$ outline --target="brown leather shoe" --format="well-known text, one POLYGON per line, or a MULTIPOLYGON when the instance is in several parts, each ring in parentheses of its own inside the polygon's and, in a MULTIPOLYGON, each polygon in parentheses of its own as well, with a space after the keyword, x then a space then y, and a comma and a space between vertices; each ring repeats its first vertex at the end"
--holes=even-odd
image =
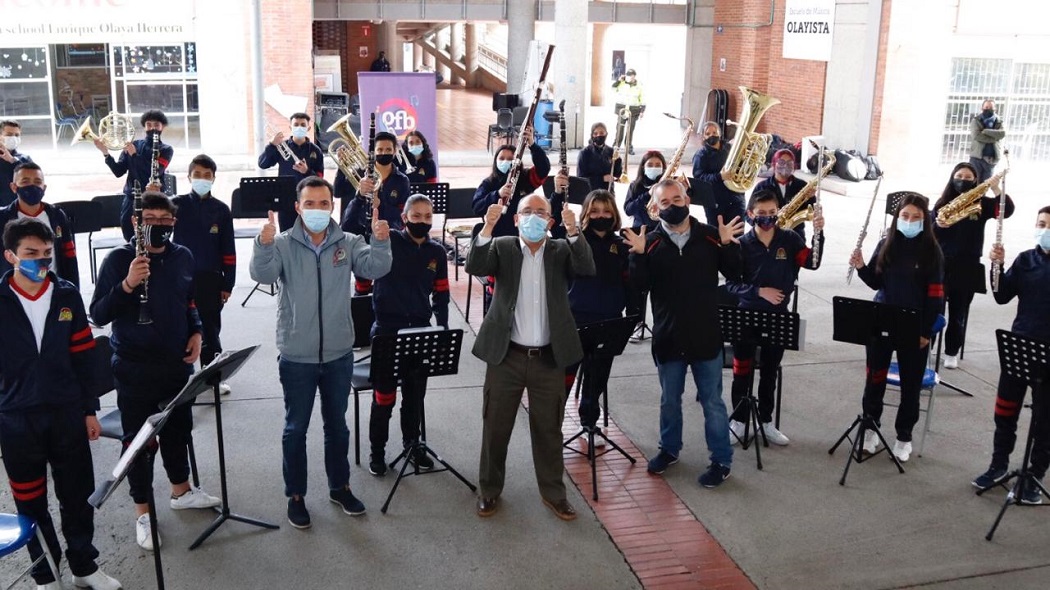
POLYGON ((481 517, 488 517, 494 514, 497 510, 497 498, 485 498, 479 496, 477 502, 477 515, 481 517))
POLYGON ((576 519, 577 515, 575 510, 566 498, 553 502, 543 499, 543 503, 554 512, 557 517, 565 521, 571 521, 576 519))

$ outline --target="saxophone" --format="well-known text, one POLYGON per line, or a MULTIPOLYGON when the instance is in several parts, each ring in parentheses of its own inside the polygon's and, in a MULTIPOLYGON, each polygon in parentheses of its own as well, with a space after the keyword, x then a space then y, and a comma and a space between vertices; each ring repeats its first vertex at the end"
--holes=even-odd
POLYGON ((949 227, 970 216, 981 214, 981 199, 986 193, 993 182, 1000 180, 1010 171, 1008 167, 966 192, 959 195, 938 210, 936 222, 942 227, 949 227))
POLYGON ((806 222, 812 222, 814 214, 814 208, 811 204, 803 209, 804 204, 813 196, 819 183, 830 173, 836 162, 835 156, 829 153, 825 164, 815 177, 808 182, 777 214, 777 226, 782 229, 793 229, 806 222))
POLYGON ((741 111, 741 122, 726 121, 727 125, 733 125, 739 128, 733 141, 725 164, 722 171, 731 173, 731 178, 725 181, 725 186, 734 192, 743 193, 751 189, 764 163, 772 137, 772 135, 755 133, 759 121, 766 111, 773 106, 780 104, 779 100, 740 85, 744 101, 741 111))
MULTIPOLYGON (((692 119, 688 117, 676 117, 668 112, 663 115, 682 121, 683 120, 688 123, 687 127, 684 132, 679 146, 673 156, 668 162, 660 181, 673 178, 677 172, 686 147, 694 131, 694 123, 692 119)), ((650 199, 646 206, 646 209, 651 219, 656 221, 659 217, 658 212, 658 206, 652 193, 650 193, 650 199)))

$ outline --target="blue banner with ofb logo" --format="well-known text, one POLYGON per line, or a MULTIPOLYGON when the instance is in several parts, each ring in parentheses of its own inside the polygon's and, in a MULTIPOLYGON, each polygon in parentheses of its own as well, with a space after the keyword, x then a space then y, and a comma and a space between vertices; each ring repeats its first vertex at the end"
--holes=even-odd
POLYGON ((360 90, 362 145, 368 151, 368 130, 370 114, 376 111, 376 132, 387 131, 397 136, 401 143, 410 131, 420 131, 434 156, 435 164, 439 163, 436 115, 436 84, 434 73, 394 72, 358 72, 358 82, 360 90))

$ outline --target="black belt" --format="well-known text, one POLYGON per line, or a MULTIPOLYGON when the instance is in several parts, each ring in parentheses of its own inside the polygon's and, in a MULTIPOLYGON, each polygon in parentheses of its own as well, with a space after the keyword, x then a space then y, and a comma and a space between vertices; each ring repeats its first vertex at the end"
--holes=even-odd
POLYGON ((530 358, 539 356, 545 353, 551 353, 551 345, 547 345, 536 347, 530 347, 511 341, 509 343, 509 348, 526 354, 526 356, 530 358))

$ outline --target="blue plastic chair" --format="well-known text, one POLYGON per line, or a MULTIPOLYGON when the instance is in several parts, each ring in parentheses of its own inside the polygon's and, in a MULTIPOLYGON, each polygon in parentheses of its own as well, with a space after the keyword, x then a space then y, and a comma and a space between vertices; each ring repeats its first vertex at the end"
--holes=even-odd
MULTIPOLYGON (((946 321, 944 315, 938 315, 933 327, 933 337, 930 344, 931 347, 936 346, 936 355, 928 355, 927 367, 924 371, 920 392, 920 411, 925 413, 924 423, 920 436, 917 451, 918 456, 922 456, 925 439, 930 427, 935 396, 936 387, 940 382, 938 370, 940 363, 942 348, 941 335, 946 325, 946 321), (928 392, 928 400, 926 406, 922 408, 921 399, 922 392, 928 392)), ((899 388, 900 383, 899 367, 897 361, 892 361, 887 374, 887 384, 899 388)))
POLYGON ((35 535, 43 550, 43 554, 30 565, 13 583, 6 587, 9 590, 23 580, 42 559, 46 559, 54 576, 55 580, 59 580, 58 569, 48 549, 42 533, 34 520, 28 516, 12 514, 0 513, 0 559, 11 554, 26 546, 31 538, 35 535))

